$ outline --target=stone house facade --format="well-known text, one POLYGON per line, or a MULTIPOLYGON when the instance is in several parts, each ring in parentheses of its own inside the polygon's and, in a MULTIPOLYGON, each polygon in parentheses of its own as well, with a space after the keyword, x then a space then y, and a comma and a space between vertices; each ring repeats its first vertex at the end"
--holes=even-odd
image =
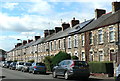
POLYGON ((120 2, 113 2, 112 5, 112 12, 108 13, 106 13, 106 11, 102 9, 96 9, 95 12, 95 18, 85 21, 80 23, 78 19, 77 21, 74 17, 72 21, 71 20, 71 25, 68 23, 64 23, 63 22, 62 27, 55 27, 55 29, 53 30, 44 30, 44 36, 42 39, 40 36, 36 36, 34 41, 29 41, 28 39, 28 43, 24 41, 23 42, 22 44, 17 44, 17 46, 15 48, 8 52, 9 60, 19 60, 27 62, 28 61, 33 59, 37 62, 39 62, 43 61, 44 57, 47 56, 55 55, 60 51, 64 51, 71 55, 72 56, 74 55, 79 57, 79 60, 88 61, 113 61, 117 62, 119 57, 120 57, 118 45, 119 41, 119 29, 118 31, 120 24, 120 2))

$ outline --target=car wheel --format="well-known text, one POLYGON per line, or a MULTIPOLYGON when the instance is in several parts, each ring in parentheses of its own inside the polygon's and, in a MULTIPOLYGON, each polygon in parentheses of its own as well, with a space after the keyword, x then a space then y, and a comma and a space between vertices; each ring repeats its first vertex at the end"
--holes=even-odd
POLYGON ((120 81, 120 77, 116 78, 116 80, 114 81, 120 81))
POLYGON ((53 78, 57 78, 57 76, 55 70, 53 72, 53 78))
POLYGON ((35 74, 37 73, 33 70, 32 73, 35 74))
POLYGON ((68 80, 69 78, 68 72, 66 71, 64 75, 65 79, 68 80))

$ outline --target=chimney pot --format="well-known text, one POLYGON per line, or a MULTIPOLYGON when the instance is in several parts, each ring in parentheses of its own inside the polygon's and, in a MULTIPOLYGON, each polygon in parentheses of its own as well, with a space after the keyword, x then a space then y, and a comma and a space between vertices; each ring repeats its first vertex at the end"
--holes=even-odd
POLYGON ((105 11, 107 10, 101 9, 96 9, 95 12, 95 17, 96 19, 100 17, 107 12, 105 11))
POLYGON ((71 19, 71 23, 72 27, 73 27, 78 24, 79 24, 79 20, 75 20, 75 16, 72 21, 71 19))
POLYGON ((62 27, 55 27, 55 33, 56 33, 62 30, 62 27))
POLYGON ((56 30, 49 30, 49 35, 53 34, 55 31, 56 30))
POLYGON ((62 25, 62 29, 63 31, 71 26, 70 25, 69 23, 65 23, 65 21, 62 25))
POLYGON ((40 37, 41 36, 35 36, 35 40, 38 40, 40 37))
POLYGON ((120 2, 112 2, 112 11, 115 12, 119 10, 120 10, 120 2))
POLYGON ((23 40, 23 45, 27 44, 27 41, 25 40, 23 40))
POLYGON ((28 43, 32 42, 33 40, 28 39, 28 43))
POLYGON ((49 30, 44 30, 44 37, 47 37, 49 34, 49 30))

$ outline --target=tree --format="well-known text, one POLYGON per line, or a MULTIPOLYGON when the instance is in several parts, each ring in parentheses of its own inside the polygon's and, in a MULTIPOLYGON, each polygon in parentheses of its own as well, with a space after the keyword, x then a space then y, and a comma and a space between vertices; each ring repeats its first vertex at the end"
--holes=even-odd
POLYGON ((80 59, 76 56, 72 56, 71 59, 73 60, 77 60, 80 59))
POLYGON ((68 54, 65 52, 60 51, 58 54, 53 57, 52 62, 52 67, 53 67, 63 60, 71 59, 71 58, 70 54, 68 54))

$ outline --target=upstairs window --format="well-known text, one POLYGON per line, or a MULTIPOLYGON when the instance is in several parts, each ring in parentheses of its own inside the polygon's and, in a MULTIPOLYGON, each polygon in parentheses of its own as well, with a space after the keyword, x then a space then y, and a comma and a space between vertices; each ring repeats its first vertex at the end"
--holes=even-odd
POLYGON ((67 48, 66 47, 66 41, 64 37, 63 42, 63 49, 67 48))
POLYGON ((74 47, 78 47, 78 38, 76 34, 74 37, 74 47))
POLYGON ((109 29, 109 41, 111 42, 115 41, 115 34, 114 29, 115 28, 111 27, 109 29))
POLYGON ((71 37, 68 37, 68 48, 71 48, 71 37))
POLYGON ((84 35, 81 35, 82 42, 82 46, 84 46, 85 40, 84 35))
POLYGON ((89 44, 93 44, 93 39, 92 32, 90 32, 89 35, 89 44))
POLYGON ((54 42, 54 50, 56 50, 56 39, 54 42))
POLYGON ((103 43, 103 32, 104 31, 100 30, 98 32, 98 40, 99 44, 103 43))
POLYGON ((62 41, 58 40, 58 49, 62 48, 61 47, 61 42, 62 41))

